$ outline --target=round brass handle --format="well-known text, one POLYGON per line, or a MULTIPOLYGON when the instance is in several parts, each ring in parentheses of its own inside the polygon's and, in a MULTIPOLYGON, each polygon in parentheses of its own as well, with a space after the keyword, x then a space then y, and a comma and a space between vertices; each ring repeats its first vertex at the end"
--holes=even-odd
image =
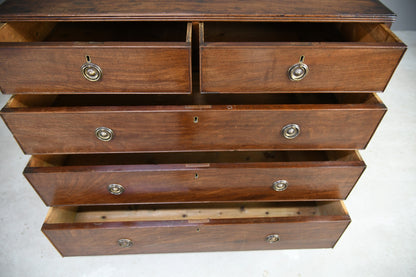
POLYGON ((282 191, 286 190, 289 184, 288 181, 284 180, 277 180, 279 181, 275 181, 272 186, 273 190, 278 191, 282 191))
POLYGON ((111 184, 108 186, 108 190, 111 194, 116 195, 121 195, 125 190, 123 186, 119 184, 111 184))
POLYGON ((100 127, 96 129, 95 132, 97 138, 102 141, 110 141, 113 137, 113 132, 110 128, 104 127, 100 127))
POLYGON ((300 133, 300 129, 299 125, 295 124, 288 124, 282 128, 282 135, 287 139, 293 139, 297 137, 300 133))
POLYGON ((101 68, 97 65, 93 63, 89 62, 87 62, 81 66, 81 71, 84 77, 89 81, 95 82, 100 80, 103 74, 101 68))
POLYGON ((292 65, 288 70, 288 76, 291 81, 299 81, 305 78, 309 71, 309 70, 308 66, 304 63, 303 62, 299 62, 299 63, 292 65))
POLYGON ((275 243, 281 240, 280 239, 280 238, 278 234, 272 234, 267 236, 266 235, 265 241, 269 243, 275 243))
POLYGON ((133 241, 129 239, 119 239, 118 241, 118 245, 123 248, 128 248, 132 246, 133 246, 133 241))

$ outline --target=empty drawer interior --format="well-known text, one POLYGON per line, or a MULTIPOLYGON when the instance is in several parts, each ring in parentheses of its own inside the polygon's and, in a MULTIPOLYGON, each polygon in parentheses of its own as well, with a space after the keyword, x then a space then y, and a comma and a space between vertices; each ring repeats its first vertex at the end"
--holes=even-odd
POLYGON ((150 154, 146 153, 132 154, 111 154, 89 155, 45 155, 33 156, 27 166, 31 168, 55 167, 84 166, 119 165, 138 165, 142 164, 151 165, 174 164, 200 164, 223 163, 266 163, 309 162, 333 162, 337 161, 342 162, 358 162, 362 161, 357 151, 276 151, 258 152, 249 151, 245 152, 209 152, 187 153, 156 153, 150 154))
POLYGON ((0 26, 0 42, 37 42, 41 41, 50 42, 104 42, 111 41, 142 42, 189 42, 191 29, 186 22, 39 22, 14 22, 10 23, 5 23, 0 26))
POLYGON ((96 106, 100 107, 119 106, 152 106, 159 109, 163 106, 183 106, 193 108, 197 106, 226 105, 298 105, 316 104, 323 105, 346 104, 352 104, 356 105, 363 104, 380 104, 381 102, 376 94, 331 94, 327 93, 311 94, 294 94, 294 93, 246 95, 239 95, 235 94, 231 95, 205 95, 195 94, 189 95, 183 95, 179 96, 171 95, 73 95, 15 95, 4 108, 3 111, 14 108, 61 107, 89 107, 96 106))
POLYGON ((242 22, 208 22, 201 25, 202 37, 203 42, 401 42, 388 28, 381 24, 361 23, 322 23, 282 22, 274 23, 242 22))
POLYGON ((348 214, 342 202, 293 202, 291 203, 256 203, 250 204, 246 203, 242 204, 194 204, 172 205, 144 205, 110 206, 78 207, 57 207, 51 208, 45 222, 46 224, 65 223, 84 223, 91 222, 98 223, 102 222, 149 221, 199 220, 206 221, 218 219, 270 218, 285 217, 342 216, 347 216, 348 214))

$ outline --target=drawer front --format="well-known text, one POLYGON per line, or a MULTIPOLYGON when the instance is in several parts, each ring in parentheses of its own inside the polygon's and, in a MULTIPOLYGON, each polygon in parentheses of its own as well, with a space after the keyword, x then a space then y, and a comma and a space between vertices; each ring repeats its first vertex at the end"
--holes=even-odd
POLYGON ((7 57, 7 61, 2 63, 0 67, 0 87, 2 92, 8 94, 19 94, 42 93, 52 94, 79 93, 142 93, 147 94, 156 93, 189 94, 191 90, 191 23, 178 22, 47 22, 13 22, 0 25, 0 56, 7 57))
POLYGON ((30 109, 3 109, 2 116, 8 126, 26 154, 60 153, 92 153, 185 151, 238 150, 325 149, 362 149, 366 146, 386 110, 383 104, 369 104, 367 105, 310 105, 228 106, 152 107, 123 107, 49 108, 42 108, 35 111, 30 109), (111 141, 102 141, 96 138, 96 129, 102 127, 109 128, 113 134, 111 141), (298 125, 300 132, 296 138, 290 139, 283 136, 282 131, 290 124, 298 125))
MULTIPOLYGON (((47 206, 73 205, 118 204, 160 203, 211 202, 240 201, 296 201, 345 199, 365 168, 364 162, 359 159, 349 161, 336 160, 320 161, 274 162, 223 163, 167 164, 122 165, 114 161, 113 165, 90 165, 42 167, 29 164, 23 173, 43 200, 47 206)), ((107 159, 112 160, 112 155, 105 157, 97 157, 97 159, 107 159)), ((42 157, 34 157, 32 159, 42 159, 42 157)), ((176 156, 181 153, 171 153, 176 156)))
POLYGON ((288 92, 380 92, 384 90, 402 56, 407 47, 384 24, 347 23, 259 23, 208 22, 200 25, 200 55, 201 93, 265 93, 288 92))
POLYGON ((404 50, 399 48, 368 47, 352 47, 310 46, 268 46, 256 45, 252 46, 232 45, 218 45, 213 44, 201 47, 201 92, 206 93, 271 93, 292 91, 300 92, 380 92, 384 90, 400 59, 404 50), (305 57, 304 62, 308 67, 308 73, 301 81, 293 81, 288 78, 288 69, 299 62, 301 56, 305 57))
MULTIPOLYGON (((312 215, 304 216, 297 214, 285 216, 284 207, 280 208, 283 213, 281 217, 270 217, 211 219, 185 220, 187 214, 177 214, 182 220, 146 221, 134 221, 130 218, 124 220, 108 222, 94 222, 94 218, 88 221, 70 223, 66 221, 55 223, 48 220, 44 223, 42 230, 63 256, 100 255, 146 253, 222 251, 255 250, 268 250, 302 248, 332 248, 350 222, 348 214, 335 212, 330 215, 312 215)), ((106 212, 95 213, 102 218, 108 218, 111 210, 107 208, 106 212)), ((71 213, 66 213, 64 217, 72 217, 71 213)), ((77 219, 71 219, 68 221, 77 221, 77 219)), ((216 212, 222 212, 219 208, 216 212)), ((245 211, 250 213, 249 208, 245 211)))
POLYGON ((119 227, 115 226, 101 225, 97 227, 92 224, 82 227, 65 227, 61 229, 52 229, 44 225, 42 230, 49 239, 63 256, 104 255, 148 253, 202 252, 211 251, 272 250, 306 248, 332 248, 335 244, 349 223, 341 220, 341 222, 297 222, 289 223, 209 225, 183 223, 178 226, 159 224, 149 224, 149 226, 138 224, 123 224, 119 227), (282 240, 274 244, 264 241, 267 236, 277 232, 282 240), (127 238, 133 242, 133 247, 123 248, 118 245, 118 239, 127 238))
POLYGON ((17 94, 28 93, 168 93, 191 93, 190 64, 190 46, 137 46, 133 44, 129 46, 102 46, 79 47, 75 46, 69 47, 50 47, 46 46, 40 47, 0 47, 0 55, 7 58, 7 63, 0 66, 0 87, 3 93, 17 94), (82 65, 91 63, 99 66, 102 72, 102 77, 97 81, 89 81, 83 75, 81 69, 82 65), (89 56, 91 62, 87 63, 86 56, 89 56))

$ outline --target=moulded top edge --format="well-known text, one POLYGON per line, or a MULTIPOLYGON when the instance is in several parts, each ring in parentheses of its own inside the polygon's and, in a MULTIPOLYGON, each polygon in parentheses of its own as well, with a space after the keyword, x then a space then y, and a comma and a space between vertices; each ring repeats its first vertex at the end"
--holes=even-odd
POLYGON ((112 20, 117 21, 128 20, 213 21, 233 20, 238 21, 319 21, 324 22, 345 21, 368 22, 394 22, 396 15, 382 4, 376 0, 299 0, 295 3, 291 0, 244 0, 234 1, 212 0, 178 0, 174 1, 162 0, 140 0, 135 1, 127 0, 89 0, 81 1, 63 0, 58 1, 46 0, 6 0, 0 7, 0 21, 32 21, 36 20, 65 21, 93 21, 112 20))

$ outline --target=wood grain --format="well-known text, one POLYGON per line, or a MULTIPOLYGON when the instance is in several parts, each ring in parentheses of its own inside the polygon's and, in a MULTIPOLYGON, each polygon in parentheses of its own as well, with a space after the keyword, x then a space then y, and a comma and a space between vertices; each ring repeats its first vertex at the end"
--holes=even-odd
MULTIPOLYGON (((352 151, 347 151, 353 158, 348 161, 339 160, 335 158, 323 160, 309 158, 309 152, 296 153, 305 156, 305 160, 291 161, 290 157, 276 160, 275 155, 286 155, 286 152, 280 153, 269 152, 259 153, 246 152, 236 153, 216 153, 216 156, 228 155, 227 161, 220 162, 209 159, 202 159, 197 163, 191 160, 179 159, 175 163, 171 157, 190 156, 185 153, 175 153, 162 155, 167 161, 152 160, 152 154, 146 155, 149 159, 148 163, 139 164, 135 163, 139 157, 130 158, 138 155, 99 155, 95 158, 86 157, 92 161, 83 161, 83 156, 76 157, 68 156, 48 157, 34 156, 23 173, 47 206, 70 205, 77 205, 159 203, 254 201, 297 201, 345 199, 365 168, 364 162, 352 151), (121 184, 125 190, 123 194, 117 196, 109 193, 107 189, 109 184, 121 184), (276 192, 271 187, 276 180, 285 180, 289 182, 287 190, 276 192), (48 159, 61 160, 76 160, 68 164, 51 164, 48 159), (254 159, 254 155, 262 155, 266 158, 261 161, 254 159), (97 160, 106 161, 106 165, 94 162, 97 160), (122 164, 117 162, 123 158, 122 164)), ((192 156, 201 156, 201 153, 196 153, 192 156)), ((323 155, 334 155, 329 152, 323 155)))
MULTIPOLYGON (((279 104, 279 95, 272 95, 277 104, 243 105, 132 106, 94 106, 13 108, 12 104, 3 108, 1 115, 26 154, 32 154, 146 152, 204 151, 227 150, 275 150, 362 149, 366 146, 386 110, 385 106, 370 94, 365 96, 356 95, 368 98, 352 103, 347 101, 336 104, 307 104, 307 101, 301 104, 279 104), (301 129, 300 135, 290 141, 282 136, 281 131, 284 125, 297 123, 301 129), (108 142, 99 141, 95 136, 95 129, 103 126, 112 129, 114 133, 113 139, 108 142)), ((122 101, 123 97, 119 96, 116 101, 122 101)), ((129 101, 136 98, 124 98, 129 101)), ((68 101, 74 98, 67 96, 68 101)), ((75 105, 83 101, 70 104, 75 105)))
POLYGON ((324 28, 318 25, 316 30, 308 25, 304 29, 301 25, 287 25, 270 24, 265 30, 255 31, 264 25, 231 24, 213 24, 211 34, 209 29, 211 25, 207 23, 204 31, 206 39, 200 46, 201 93, 260 93, 297 92, 383 92, 406 49, 405 45, 393 35, 391 31, 378 25, 352 24, 353 27, 339 27, 345 31, 338 36, 346 35, 347 40, 337 39, 335 35, 328 35, 324 28), (302 56, 309 69, 309 73, 303 80, 295 82, 288 79, 288 69, 293 65, 299 62, 302 56), (365 30, 359 36, 356 30, 360 27, 365 30), (246 31, 244 26, 248 26, 250 31, 246 31), (293 31, 286 30, 291 26, 293 31), (233 28, 237 34, 233 35, 233 28), (323 32, 320 37, 319 32, 323 32))
POLYGON ((48 38, 48 42, 9 42, 17 39, 9 35, 0 45, 0 55, 9 58, 0 65, 0 86, 3 93, 10 94, 50 93, 56 94, 73 93, 177 93, 187 94, 191 92, 191 41, 187 41, 190 37, 190 27, 187 34, 187 25, 183 24, 173 24, 174 28, 182 27, 182 31, 175 29, 170 37, 164 34, 170 32, 169 25, 163 24, 160 30, 151 24, 151 30, 157 34, 135 31, 140 26, 133 25, 134 29, 129 30, 125 35, 119 34, 117 39, 117 33, 123 33, 123 29, 118 30, 115 26, 111 31, 99 24, 103 29, 95 33, 87 30, 94 27, 82 25, 80 29, 86 33, 78 32, 75 26, 69 27, 57 25, 48 38), (93 82, 86 80, 81 72, 81 66, 86 62, 86 56, 90 57, 92 63, 96 64, 102 69, 103 75, 99 81, 93 82), (173 40, 180 37, 181 40, 173 40), (181 36, 175 35, 179 32, 181 36))
MULTIPOLYGON (((289 215, 281 217, 266 216, 251 218, 232 218, 200 220, 174 219, 170 220, 158 221, 156 216, 154 221, 127 221, 97 222, 71 222, 61 223, 45 222, 41 229, 63 256, 97 255, 142 253, 189 252, 245 250, 268 250, 302 248, 326 248, 333 247, 351 220, 348 215, 341 212, 337 214, 325 215, 318 213, 314 215, 289 215), (133 246, 129 248, 121 248, 116 242, 123 237, 133 241, 133 246), (280 241, 272 244, 265 241, 265 236, 277 233, 280 237, 280 241)), ((251 209, 246 207, 243 212, 251 209)), ((221 211, 220 207, 217 211, 221 211)))
POLYGON ((255 20, 260 21, 334 21, 377 22, 393 22, 396 16, 381 3, 375 0, 341 0, 337 1, 327 0, 317 0, 313 1, 301 0, 297 1, 295 5, 292 0, 261 0, 257 1, 245 0, 235 1, 207 0, 184 0, 176 1, 146 0, 140 1, 120 0, 116 2, 111 0, 89 1, 77 1, 76 5, 70 0, 53 1, 49 0, 7 0, 0 8, 0 21, 21 21, 34 20, 57 21, 86 21, 91 20, 95 21, 112 20, 185 20, 206 21, 213 20, 222 21, 226 20, 243 21, 255 20))

